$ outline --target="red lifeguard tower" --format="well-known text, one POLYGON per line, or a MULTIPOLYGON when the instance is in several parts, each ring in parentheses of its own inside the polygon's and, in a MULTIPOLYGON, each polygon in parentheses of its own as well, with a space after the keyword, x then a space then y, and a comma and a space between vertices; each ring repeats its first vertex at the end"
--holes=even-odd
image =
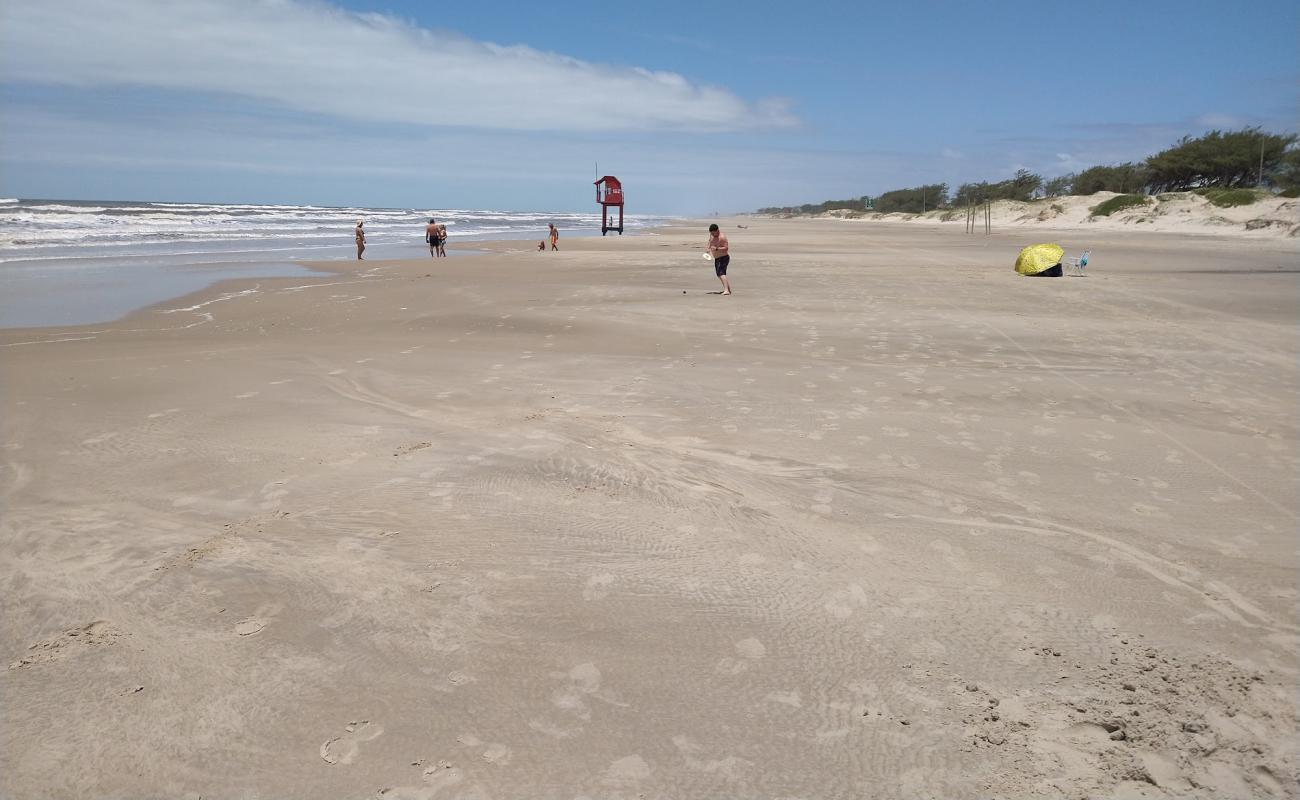
POLYGON ((624 196, 621 183, 616 177, 607 175, 595 181, 597 202, 602 205, 602 237, 609 231, 616 230, 621 236, 624 228, 623 219, 624 196), (618 207, 618 226, 613 225, 610 211, 610 207, 618 207))

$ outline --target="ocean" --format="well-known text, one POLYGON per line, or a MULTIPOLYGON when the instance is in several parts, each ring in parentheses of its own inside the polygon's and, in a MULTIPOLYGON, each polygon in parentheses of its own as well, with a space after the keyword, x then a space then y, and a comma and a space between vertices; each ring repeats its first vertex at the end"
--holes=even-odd
MULTIPOLYGON (((563 237, 599 235, 600 213, 337 207, 278 205, 33 200, 0 198, 0 327, 88 324, 113 320, 137 309, 204 288, 218 281, 238 277, 279 277, 311 274, 295 262, 354 259, 353 230, 358 219, 366 220, 367 259, 429 258, 423 229, 431 216, 448 227, 448 255, 472 253, 475 242, 502 239, 543 239, 549 222, 558 225, 563 237)), ((629 235, 662 223, 663 218, 629 214, 624 227, 629 235)))

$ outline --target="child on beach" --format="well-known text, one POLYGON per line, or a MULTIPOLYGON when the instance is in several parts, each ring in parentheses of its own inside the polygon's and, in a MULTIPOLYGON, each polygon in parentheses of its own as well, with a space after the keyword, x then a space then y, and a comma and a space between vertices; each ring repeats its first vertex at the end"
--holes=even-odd
POLYGON ((731 295, 732 292, 727 274, 727 269, 730 261, 729 252, 729 243, 725 234, 721 233, 719 227, 716 223, 709 226, 709 237, 707 249, 714 259, 715 273, 721 282, 723 287, 722 295, 731 295))

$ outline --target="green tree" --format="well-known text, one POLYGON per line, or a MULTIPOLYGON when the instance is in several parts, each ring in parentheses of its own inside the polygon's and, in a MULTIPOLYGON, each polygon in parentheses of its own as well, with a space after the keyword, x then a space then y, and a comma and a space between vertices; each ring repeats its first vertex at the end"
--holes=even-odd
POLYGON ((1075 178, 1074 174, 1068 174, 1045 180, 1043 187, 1044 196, 1049 198, 1065 196, 1071 193, 1075 178))
POLYGON ((1124 194, 1142 193, 1149 182, 1149 174, 1144 164, 1128 163, 1109 166, 1094 166, 1080 172, 1074 177, 1072 192, 1078 195, 1091 195, 1103 190, 1124 194))
POLYGON ((1265 179, 1271 185, 1293 196, 1296 191, 1300 190, 1300 148, 1292 146, 1287 149, 1274 167, 1265 173, 1265 179))
POLYGON ((1042 187, 1043 181, 1042 177, 1021 168, 1012 178, 996 183, 980 182, 961 185, 953 199, 953 205, 960 206, 994 200, 1014 200, 1027 201, 1042 187))
POLYGON ((916 213, 934 209, 946 203, 947 199, 948 187, 946 183, 940 183, 911 188, 892 190, 882 194, 875 201, 874 210, 883 213, 895 212, 916 213))
POLYGON ((992 199, 991 184, 983 182, 962 184, 958 189, 953 198, 953 205, 960 207, 972 204, 978 204, 992 199))
POLYGON ((1148 158, 1146 164, 1149 171, 1149 186, 1156 191, 1179 191, 1202 187, 1232 188, 1253 186, 1260 181, 1261 169, 1265 176, 1272 176, 1281 165, 1288 148, 1297 141, 1297 136, 1269 134, 1254 127, 1226 132, 1215 130, 1195 139, 1184 137, 1175 145, 1148 158))
POLYGON ((1005 199, 1027 201, 1044 185, 1042 176, 1021 168, 1010 181, 1004 182, 1005 188, 1005 199))

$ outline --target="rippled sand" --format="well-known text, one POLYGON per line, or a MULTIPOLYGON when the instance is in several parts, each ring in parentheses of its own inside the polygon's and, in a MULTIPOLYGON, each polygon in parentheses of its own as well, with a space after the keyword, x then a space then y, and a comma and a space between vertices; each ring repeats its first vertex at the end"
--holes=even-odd
POLYGON ((1295 243, 1074 231, 1061 235, 1068 252, 1093 248, 1090 278, 1023 279, 1011 271, 1021 231, 979 236, 900 225, 727 220, 735 296, 718 297, 701 225, 650 236, 562 241, 559 254, 513 242, 477 258, 330 265, 338 274, 226 284, 104 326, 0 331, 3 386, 0 657, 0 794, 15 797, 539 798, 1280 797, 1296 791, 1297 561, 1297 252, 1295 243))

